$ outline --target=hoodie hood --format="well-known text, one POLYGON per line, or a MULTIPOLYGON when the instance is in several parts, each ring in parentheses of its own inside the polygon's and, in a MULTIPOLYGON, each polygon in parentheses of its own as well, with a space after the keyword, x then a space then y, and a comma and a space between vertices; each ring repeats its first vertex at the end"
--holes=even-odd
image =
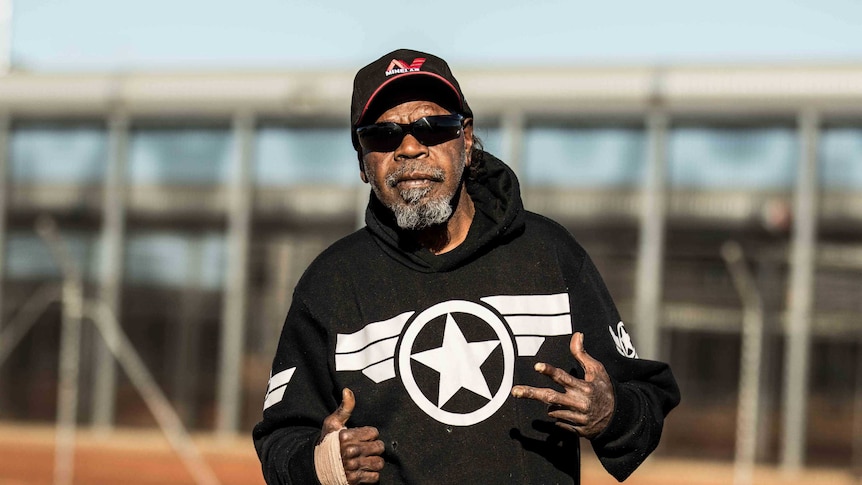
POLYGON ((523 231, 525 215, 520 193, 519 183, 515 174, 506 164, 487 152, 482 152, 484 164, 476 180, 467 180, 466 188, 475 206, 475 214, 465 241, 451 251, 437 255, 425 248, 417 245, 409 232, 399 228, 391 211, 381 203, 372 191, 366 214, 366 224, 375 241, 387 255, 411 269, 426 273, 450 271, 467 263, 491 248, 523 231))

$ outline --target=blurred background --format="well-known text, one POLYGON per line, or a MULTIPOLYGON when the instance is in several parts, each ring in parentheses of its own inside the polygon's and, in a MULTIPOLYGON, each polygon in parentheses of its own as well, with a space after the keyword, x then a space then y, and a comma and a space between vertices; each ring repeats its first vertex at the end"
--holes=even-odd
MULTIPOLYGON (((683 404, 672 413, 655 459, 757 465, 794 477, 812 468, 836 471, 849 481, 862 470, 862 33, 862 3, 850 0, 766 0, 758 2, 613 1, 337 2, 271 0, 217 1, 0 0, 0 424, 13 444, 33 430, 56 426, 61 403, 61 325, 75 310, 62 302, 63 273, 35 222, 50 215, 74 264, 80 268, 83 298, 109 308, 184 427, 199 440, 238 440, 254 460, 249 431, 259 419, 273 353, 294 285, 308 263, 330 243, 360 227, 369 188, 361 183, 348 129, 352 76, 361 66, 397 47, 433 52, 449 61, 469 100, 486 149, 511 164, 521 179, 526 207, 563 223, 592 255, 632 333, 640 356, 670 361, 682 390, 683 404)), ((83 319, 76 367, 78 391, 72 414, 81 432, 157 432, 159 422, 87 317, 83 319)), ((241 483, 260 483, 255 466, 241 483)))

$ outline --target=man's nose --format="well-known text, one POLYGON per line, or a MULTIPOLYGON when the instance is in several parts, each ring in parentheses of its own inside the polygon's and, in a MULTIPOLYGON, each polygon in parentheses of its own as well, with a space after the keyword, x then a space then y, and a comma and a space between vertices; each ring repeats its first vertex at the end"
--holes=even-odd
POLYGON ((419 142, 412 134, 406 134, 402 140, 394 155, 396 159, 402 158, 400 159, 418 158, 428 153, 428 147, 419 142))

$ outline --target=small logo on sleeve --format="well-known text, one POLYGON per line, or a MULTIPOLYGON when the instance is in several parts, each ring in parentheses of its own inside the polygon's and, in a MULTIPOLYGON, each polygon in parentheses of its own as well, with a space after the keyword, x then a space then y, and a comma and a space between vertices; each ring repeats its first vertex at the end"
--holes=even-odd
POLYGON ((270 376, 270 378, 264 403, 264 410, 275 404, 282 401, 285 392, 286 386, 290 381, 297 367, 293 367, 270 376))
POLYGON ((617 325, 616 330, 609 326, 609 331, 615 343, 616 348, 621 355, 628 358, 638 358, 638 355, 634 347, 629 334, 625 328, 623 323, 621 320, 617 325))

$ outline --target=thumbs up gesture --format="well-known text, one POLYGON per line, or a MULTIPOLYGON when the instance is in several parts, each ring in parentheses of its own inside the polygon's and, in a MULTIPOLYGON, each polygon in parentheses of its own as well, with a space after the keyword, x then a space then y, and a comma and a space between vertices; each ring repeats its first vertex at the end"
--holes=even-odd
POLYGON ((512 388, 511 395, 517 398, 533 399, 549 405, 548 415, 557 420, 556 424, 562 428, 576 433, 583 437, 591 439, 600 434, 609 425, 614 409, 615 401, 612 383, 603 365, 588 354, 584 349, 584 335, 579 332, 574 334, 570 342, 570 351, 585 372, 584 379, 578 379, 561 369, 545 363, 538 363, 534 366, 536 371, 547 376, 565 389, 562 393, 552 389, 518 385, 512 388))
POLYGON ((355 407, 355 396, 350 389, 345 388, 342 392, 342 402, 336 410, 324 419, 321 433, 320 442, 329 434, 337 431, 340 446, 341 460, 347 480, 350 485, 379 483, 379 472, 383 469, 384 463, 382 456, 384 449, 384 443, 378 439, 379 435, 377 428, 368 426, 355 428, 346 428, 346 423, 350 418, 355 407))

